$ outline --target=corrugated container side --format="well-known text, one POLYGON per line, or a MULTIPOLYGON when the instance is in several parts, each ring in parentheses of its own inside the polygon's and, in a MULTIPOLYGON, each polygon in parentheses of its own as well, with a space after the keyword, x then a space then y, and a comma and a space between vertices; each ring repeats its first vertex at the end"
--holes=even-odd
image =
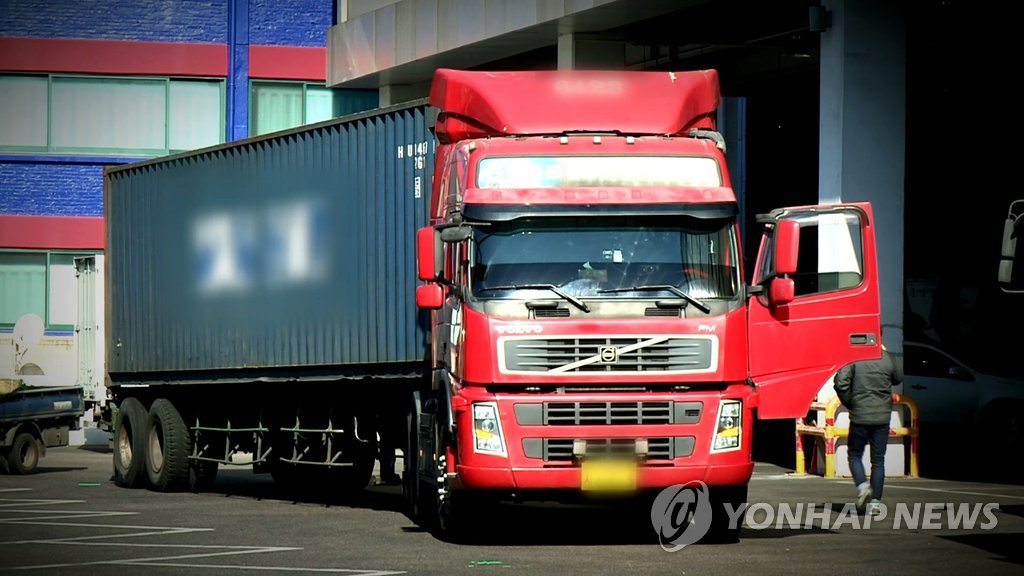
POLYGON ((423 361, 426 355, 426 316, 415 308, 415 229, 427 223, 435 141, 427 123, 432 112, 422 100, 414 105, 380 110, 190 153, 107 170, 106 175, 106 219, 108 230, 108 371, 112 374, 304 367, 314 367, 329 375, 331 367, 358 367, 423 361))

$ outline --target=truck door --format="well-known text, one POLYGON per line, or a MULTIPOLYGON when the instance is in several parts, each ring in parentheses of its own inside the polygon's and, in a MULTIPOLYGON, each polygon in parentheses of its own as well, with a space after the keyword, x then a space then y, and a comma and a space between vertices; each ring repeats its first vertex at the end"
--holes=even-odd
POLYGON ((759 418, 793 418, 805 416, 818 391, 840 367, 853 361, 880 358, 880 310, 875 239, 870 203, 842 204, 779 209, 758 219, 766 225, 754 273, 755 293, 748 302, 749 374, 757 389, 759 418))
POLYGON ((74 257, 77 281, 78 315, 76 327, 76 334, 78 353, 78 375, 76 385, 82 386, 86 400, 98 402, 103 406, 106 396, 104 388, 103 357, 104 352, 101 326, 104 300, 102 274, 102 256, 74 257))

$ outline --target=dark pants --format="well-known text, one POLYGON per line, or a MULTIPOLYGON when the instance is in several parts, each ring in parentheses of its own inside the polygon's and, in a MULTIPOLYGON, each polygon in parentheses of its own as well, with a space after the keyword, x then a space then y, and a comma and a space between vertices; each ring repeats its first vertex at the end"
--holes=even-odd
POLYGON ((881 500, 885 475, 884 464, 890 425, 863 425, 851 423, 849 428, 848 449, 849 463, 855 484, 859 486, 867 480, 862 460, 865 448, 869 443, 871 447, 871 480, 872 498, 881 500))

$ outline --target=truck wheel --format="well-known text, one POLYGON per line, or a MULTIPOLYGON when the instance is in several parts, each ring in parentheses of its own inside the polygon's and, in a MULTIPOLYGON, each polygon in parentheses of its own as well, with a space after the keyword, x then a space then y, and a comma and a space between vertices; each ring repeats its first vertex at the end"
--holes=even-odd
POLYGON ((145 436, 147 412, 138 399, 131 397, 125 399, 118 408, 118 416, 114 439, 113 462, 115 484, 129 488, 137 488, 142 486, 146 480, 145 465, 145 436))
POLYGON ((362 491, 372 482, 374 466, 376 461, 377 448, 376 443, 371 443, 361 448, 357 448, 352 468, 347 469, 343 475, 343 484, 346 489, 353 491, 362 491))
POLYGON ((739 513, 734 520, 730 515, 746 504, 748 488, 746 484, 741 486, 726 486, 710 487, 709 492, 712 508, 712 524, 701 542, 708 543, 733 543, 738 542, 741 529, 746 512, 739 513))
POLYGON ((16 437, 7 455, 8 467, 9 471, 13 474, 31 474, 35 472, 41 455, 41 451, 39 443, 31 433, 27 432, 20 432, 16 437))
MULTIPOLYGON (((415 405, 411 404, 406 417, 406 443, 403 450, 403 466, 402 483, 406 514, 413 522, 418 522, 419 487, 418 468, 418 419, 415 405)), ((417 397, 413 402, 419 402, 417 397)))
POLYGON ((436 536, 446 542, 458 544, 484 544, 487 531, 480 531, 480 518, 486 518, 493 519, 498 512, 497 503, 489 494, 465 490, 452 490, 448 493, 444 503, 440 506, 437 515, 437 520, 434 526, 436 536))
POLYGON ((171 402, 165 399, 156 399, 149 412, 146 429, 147 447, 145 460, 147 476, 153 488, 160 491, 175 491, 184 489, 189 483, 189 464, 188 457, 190 446, 188 430, 182 418, 171 402))
POLYGON ((219 467, 218 462, 204 461, 196 461, 194 460, 189 462, 188 486, 190 491, 195 492, 203 492, 209 490, 214 485, 219 467))
POLYGON ((270 469, 275 489, 285 498, 289 499, 293 499, 299 494, 303 484, 301 481, 299 472, 294 464, 278 461, 274 461, 271 465, 270 469))

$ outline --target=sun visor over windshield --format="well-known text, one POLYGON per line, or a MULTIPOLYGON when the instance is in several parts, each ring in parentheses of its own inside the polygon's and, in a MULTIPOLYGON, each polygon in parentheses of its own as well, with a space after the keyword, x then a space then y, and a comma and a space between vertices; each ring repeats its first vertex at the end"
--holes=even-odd
POLYGON ((738 211, 736 203, 725 202, 683 205, 675 204, 643 204, 639 205, 617 204, 551 205, 466 204, 463 209, 463 218, 473 221, 501 222, 530 217, 555 217, 620 216, 687 216, 700 219, 719 219, 736 217, 738 211))

